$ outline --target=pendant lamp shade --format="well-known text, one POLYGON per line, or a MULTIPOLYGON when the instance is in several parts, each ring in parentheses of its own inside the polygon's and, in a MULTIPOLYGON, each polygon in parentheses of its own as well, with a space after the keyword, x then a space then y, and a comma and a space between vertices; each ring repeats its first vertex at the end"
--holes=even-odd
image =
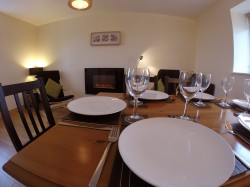
POLYGON ((69 0, 68 2, 68 6, 73 9, 76 10, 85 10, 89 9, 92 5, 92 0, 69 0))

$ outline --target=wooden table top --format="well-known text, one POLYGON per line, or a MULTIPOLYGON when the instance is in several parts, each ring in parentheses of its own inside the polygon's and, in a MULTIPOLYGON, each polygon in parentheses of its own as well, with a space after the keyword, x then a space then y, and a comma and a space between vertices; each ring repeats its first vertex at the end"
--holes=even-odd
MULTIPOLYGON (((25 185, 30 186, 88 186, 88 183, 107 144, 108 135, 109 131, 103 131, 84 128, 69 127, 57 125, 43 135, 14 156, 5 164, 3 168, 6 172, 25 185)), ((208 127, 220 134, 228 141, 236 153, 245 159, 250 163, 250 146, 237 137, 228 133, 225 128, 225 120, 232 122, 237 122, 237 119, 234 115, 235 109, 223 109, 208 101, 209 108, 197 108, 189 104, 187 112, 190 116, 196 118, 198 123, 208 127)), ((175 96, 171 96, 176 100, 170 103, 165 101, 146 101, 144 106, 138 107, 138 113, 152 117, 163 117, 169 115, 179 115, 183 114, 184 104, 183 100, 175 96)), ((117 149, 117 142, 112 146, 106 162, 98 186, 108 186, 117 149)), ((249 171, 241 175, 231 178, 226 182, 224 186, 250 186, 250 173, 249 171)), ((132 114, 133 108, 129 106, 123 110, 122 115, 132 114)), ((122 116, 117 125, 122 125, 123 121, 122 116)))

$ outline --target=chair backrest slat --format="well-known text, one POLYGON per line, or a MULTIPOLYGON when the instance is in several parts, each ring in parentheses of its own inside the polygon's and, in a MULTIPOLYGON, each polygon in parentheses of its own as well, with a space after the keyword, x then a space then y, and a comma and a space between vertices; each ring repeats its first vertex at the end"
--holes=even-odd
POLYGON ((33 137, 31 131, 29 127, 23 111, 23 106, 22 108, 21 104, 18 94, 14 94, 15 99, 18 111, 23 124, 27 134, 30 139, 34 138, 33 137))
MULTIPOLYGON (((25 106, 29 116, 31 122, 36 134, 38 135, 39 134, 39 130, 36 123, 32 112, 31 105, 31 104, 28 100, 27 92, 24 92, 23 95, 23 97, 25 101, 25 106)), ((19 112, 20 114, 20 111, 19 112)))
POLYGON ((17 151, 20 151, 24 147, 40 136, 50 128, 55 125, 54 117, 53 116, 48 100, 44 86, 43 80, 37 80, 35 81, 15 84, 2 86, 0 82, 0 109, 2 117, 8 133, 14 146, 17 151), (14 98, 17 110, 19 114, 20 118, 19 120, 15 119, 12 119, 12 114, 11 116, 9 111, 6 99, 7 96, 11 96, 14 98), (36 99, 34 91, 36 90, 40 91, 39 92, 41 97, 41 103, 36 99), (25 138, 20 135, 25 135, 23 134, 27 134, 27 140, 22 140, 25 138), (24 107, 22 106, 20 98, 22 95, 24 107), (45 116, 41 114, 41 108, 45 112, 45 116), (23 125, 22 129, 19 124, 21 120, 23 125), (21 129, 27 133, 21 132, 20 133, 21 129))
POLYGON ((33 106, 35 111, 40 125, 43 131, 44 130, 46 129, 43 122, 42 118, 40 114, 38 102, 37 104, 36 99, 33 91, 28 93, 30 94, 32 100, 33 106))

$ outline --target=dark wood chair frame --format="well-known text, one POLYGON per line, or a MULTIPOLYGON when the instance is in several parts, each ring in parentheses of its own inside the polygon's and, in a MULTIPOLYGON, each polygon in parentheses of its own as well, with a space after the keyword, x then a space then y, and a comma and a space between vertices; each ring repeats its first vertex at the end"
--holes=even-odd
POLYGON ((170 91, 169 85, 173 85, 173 87, 171 88, 173 91, 171 93, 175 94, 176 96, 178 93, 178 88, 179 82, 179 78, 171 78, 168 76, 164 76, 163 79, 164 79, 165 93, 170 93, 170 92, 171 90, 170 91))
MULTIPOLYGON (((169 84, 172 84, 173 86, 173 90, 175 90, 175 94, 176 96, 179 92, 179 78, 171 78, 167 76, 165 76, 164 79, 165 93, 169 93, 169 84)), ((204 92, 210 94, 210 95, 214 95, 215 89, 215 84, 211 83, 209 86, 204 92)))
POLYGON ((157 80, 157 76, 153 76, 155 77, 150 77, 149 82, 152 82, 154 86, 153 87, 154 90, 158 90, 157 80))
MULTIPOLYGON (((38 79, 42 79, 42 81, 43 79, 45 86, 49 78, 58 83, 61 84, 60 81, 60 74, 59 70, 52 70, 48 71, 41 71, 36 74, 36 78, 38 79)), ((59 98, 54 98, 47 95, 49 100, 49 103, 52 104, 58 103, 66 101, 69 101, 73 99, 74 97, 74 95, 65 95, 64 93, 64 89, 62 89, 58 97, 59 98)))
MULTIPOLYGON (((160 69, 157 76, 159 81, 159 79, 161 79, 165 88, 165 93, 172 94, 173 94, 177 95, 179 92, 179 87, 178 89, 179 82, 179 78, 180 70, 161 69, 160 69)), ((212 95, 214 95, 215 89, 215 85, 212 83, 211 83, 206 91, 204 92, 212 95)), ((158 84, 156 84, 156 89, 154 90, 158 90, 158 84)))
POLYGON ((8 85, 3 86, 0 82, 0 109, 3 120, 8 133, 13 144, 17 152, 22 149, 49 129, 56 124, 50 107, 45 89, 44 84, 42 80, 36 80, 36 81, 20 83, 16 84, 8 85), (6 96, 13 96, 15 100, 16 106, 18 111, 25 130, 29 139, 27 143, 22 143, 19 137, 9 111, 6 100, 6 96), (46 117, 48 121, 48 125, 45 127, 44 123, 41 112, 40 107, 43 107, 46 117), (34 90, 39 90, 41 98, 41 103, 37 100, 35 95, 34 90), (22 95, 24 106, 21 104, 20 95, 22 95), (25 115, 25 110, 27 110, 27 115, 25 115), (32 123, 30 126, 28 122, 32 123), (39 128, 39 124, 40 126, 40 131, 39 128))
MULTIPOLYGON (((164 92, 171 95, 172 94, 178 94, 178 90, 179 78, 180 70, 170 69, 160 69, 157 74, 157 79, 160 80, 160 78, 164 86, 164 92)), ((157 89, 158 91, 158 87, 157 85, 157 89)))

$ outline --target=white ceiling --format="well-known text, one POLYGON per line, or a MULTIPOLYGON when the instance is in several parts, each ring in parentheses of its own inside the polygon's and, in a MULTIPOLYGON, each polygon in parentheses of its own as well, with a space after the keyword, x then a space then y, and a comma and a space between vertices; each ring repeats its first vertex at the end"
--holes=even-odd
POLYGON ((78 11, 70 9, 67 5, 67 0, 0 0, 0 12, 7 15, 12 16, 37 26, 69 18, 84 15, 89 13, 106 12, 129 12, 161 14, 184 17, 189 18, 194 18, 200 14, 203 11, 214 3, 220 0, 93 0, 93 4, 91 9, 83 11, 78 11))

